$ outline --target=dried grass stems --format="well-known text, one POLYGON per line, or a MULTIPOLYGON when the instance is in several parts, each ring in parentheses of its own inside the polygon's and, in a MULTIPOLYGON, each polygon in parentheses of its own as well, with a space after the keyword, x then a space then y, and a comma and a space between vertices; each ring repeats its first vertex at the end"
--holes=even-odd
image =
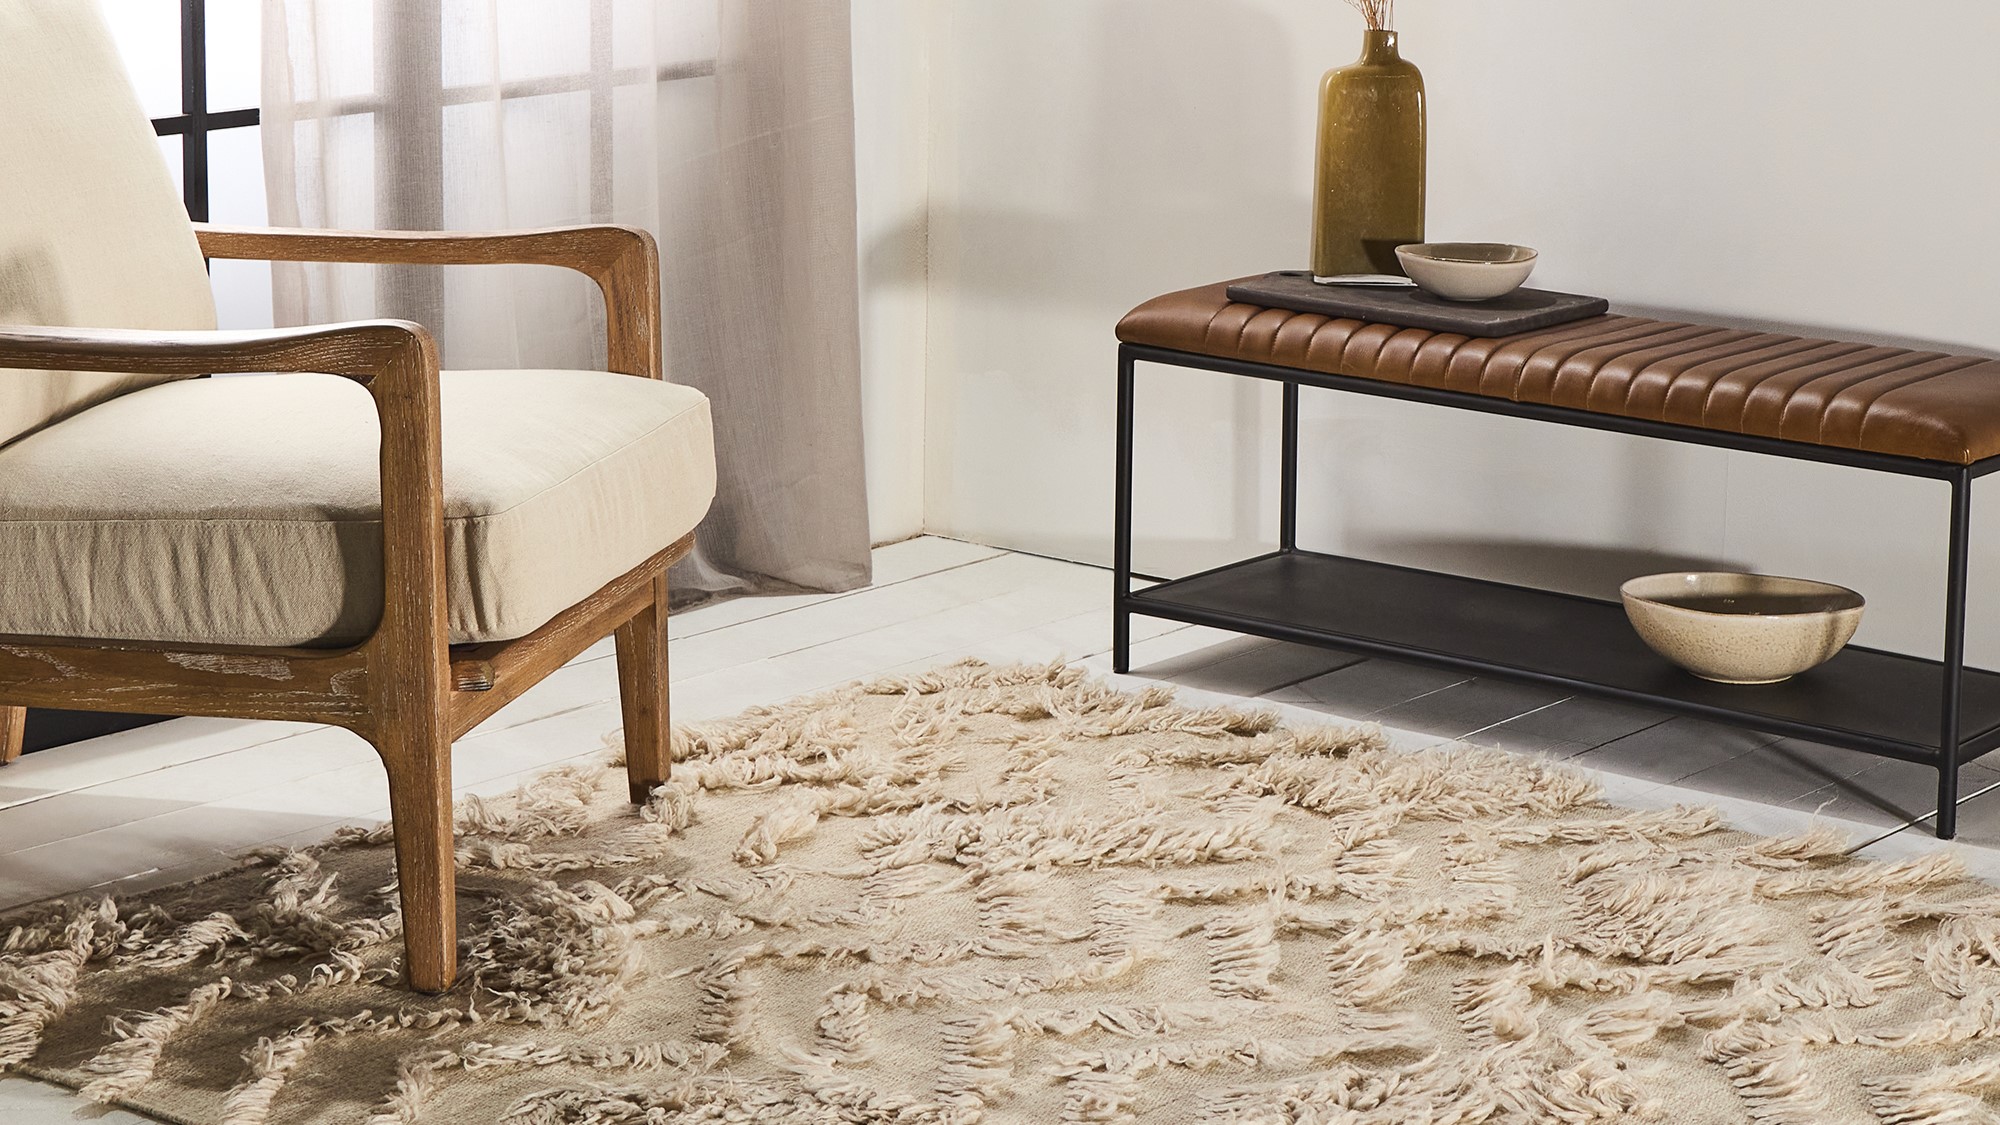
POLYGON ((1348 3, 1363 15, 1370 30, 1388 30, 1394 28, 1394 0, 1347 0, 1348 3))

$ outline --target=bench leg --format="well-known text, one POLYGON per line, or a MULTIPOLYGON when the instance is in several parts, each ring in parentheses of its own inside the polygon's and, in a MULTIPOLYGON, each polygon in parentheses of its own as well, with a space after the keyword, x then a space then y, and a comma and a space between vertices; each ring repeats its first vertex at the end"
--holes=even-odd
POLYGON ((1299 440, 1300 416, 1300 385, 1296 382, 1288 381, 1283 384, 1282 407, 1279 546, 1281 551, 1290 552, 1296 550, 1297 541, 1299 440))
POLYGON ((653 580, 653 602, 616 630, 615 642, 630 798, 634 804, 644 805, 654 790, 669 779, 671 763, 670 689, 668 655, 668 582, 664 573, 653 580))
POLYGON ((1957 834, 1956 818, 1959 781, 1956 762, 1949 764, 1941 763, 1938 769, 1937 814, 1936 837, 1941 840, 1952 840, 1957 834))
POLYGON ((1944 653, 1939 751, 1936 832, 1938 839, 1952 839, 1957 831, 1964 641, 1969 560, 1970 474, 1962 470, 1950 480, 1951 496, 1944 653))
POLYGON ((1112 660, 1114 672, 1123 674, 1130 671, 1130 615, 1124 601, 1131 594, 1132 554, 1134 431, 1134 359, 1121 344, 1118 362, 1114 510, 1114 559, 1112 660))
POLYGON ((26 708, 0 705, 0 766, 18 759, 22 754, 27 712, 26 708))

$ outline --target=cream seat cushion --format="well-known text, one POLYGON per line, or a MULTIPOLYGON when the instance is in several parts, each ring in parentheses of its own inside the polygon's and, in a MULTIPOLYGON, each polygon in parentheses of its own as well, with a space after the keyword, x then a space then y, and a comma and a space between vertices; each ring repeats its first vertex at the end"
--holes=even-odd
MULTIPOLYGON (((0 634, 272 646, 326 646, 356 643, 371 634, 382 606, 378 422, 367 390, 331 374, 283 374, 176 381, 130 392, 0 448, 0 634)), ((453 644, 523 636, 692 530, 709 507, 716 486, 708 402, 692 388, 600 371, 446 371, 441 380, 449 623, 453 644)))

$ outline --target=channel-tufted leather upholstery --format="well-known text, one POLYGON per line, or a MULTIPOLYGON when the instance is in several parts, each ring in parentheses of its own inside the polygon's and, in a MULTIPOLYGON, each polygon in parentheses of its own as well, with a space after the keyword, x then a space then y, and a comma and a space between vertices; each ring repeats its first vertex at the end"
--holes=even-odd
POLYGON ((1612 315, 1505 338, 1476 338, 1233 303, 1221 283, 1164 295, 1140 305, 1119 322, 1118 339, 1129 343, 1676 424, 1956 464, 2000 455, 2000 360, 1612 315))

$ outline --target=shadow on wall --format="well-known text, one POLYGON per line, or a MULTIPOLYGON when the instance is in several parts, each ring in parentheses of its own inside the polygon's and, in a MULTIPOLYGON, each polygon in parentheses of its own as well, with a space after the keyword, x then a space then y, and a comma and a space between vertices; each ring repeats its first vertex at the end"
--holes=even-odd
MULTIPOLYGON (((867 270, 891 284, 929 284, 932 303, 930 377, 933 381, 931 441, 948 452, 932 494, 946 526, 961 524, 1009 545, 1101 562, 1110 556, 1109 466, 1116 322, 1132 305, 1170 289, 1301 264, 1307 255, 1311 125, 1299 110, 1322 65, 1269 10, 1232 0, 1110 0, 1089 4, 953 5, 953 31, 941 41, 933 105, 949 138, 934 150, 929 221, 889 231, 862 247, 867 270), (1090 453, 1095 487, 1078 490, 1079 452, 1090 453), (1039 457, 1036 445, 1066 444, 1039 457)), ((1271 439, 1255 386, 1219 378, 1186 401, 1154 395, 1140 418, 1144 458, 1162 465, 1187 463, 1177 419, 1192 415, 1235 434, 1228 453, 1203 457, 1197 494, 1139 514, 1141 525, 1171 520, 1180 535, 1248 536, 1258 520, 1260 443, 1271 439), (1173 516, 1198 510, 1191 524, 1173 516)))
MULTIPOLYGON (((1656 550, 1486 538, 1435 536, 1357 535, 1350 549, 1341 553, 1360 558, 1613 601, 1619 600, 1619 588, 1626 580, 1643 575, 1683 571, 1742 571, 1749 568, 1744 560, 1656 550)), ((1274 548, 1269 544, 1249 544, 1138 535, 1135 539, 1135 553, 1186 560, 1167 579, 1227 564, 1274 548)))
POLYGON ((1635 576, 1678 571, 1742 571, 1747 566, 1740 560, 1630 548, 1577 545, 1518 540, 1386 535, 1358 539, 1355 553, 1363 557, 1391 561, 1411 560, 1424 568, 1616 601, 1620 585, 1635 576))
MULTIPOLYGON (((1303 264, 1308 244, 1308 189, 1294 169, 1307 167, 1312 124, 1297 117, 1298 83, 1314 83, 1320 67, 1302 62, 1284 26, 1252 6, 1222 0, 1117 0, 1090 6, 1095 20, 1084 47, 1065 61, 1082 61, 1083 74, 1022 65, 1010 89, 984 87, 955 107, 977 142, 998 137, 998 147, 968 146, 955 167, 932 169, 947 184, 930 217, 931 258, 957 296, 1101 311, 1108 323, 1137 303, 1170 287, 1216 280, 1226 272, 1253 273, 1303 264), (1063 185, 1060 210, 997 208, 982 196, 981 166, 995 163, 1043 169, 1048 181, 1063 185), (951 242, 940 261, 939 235, 951 242)), ((863 249, 869 269, 896 283, 919 284, 926 230, 914 224, 890 231, 863 249)), ((981 57, 1042 60, 1050 56, 1049 29, 1025 19, 983 18, 978 37, 981 57)))

